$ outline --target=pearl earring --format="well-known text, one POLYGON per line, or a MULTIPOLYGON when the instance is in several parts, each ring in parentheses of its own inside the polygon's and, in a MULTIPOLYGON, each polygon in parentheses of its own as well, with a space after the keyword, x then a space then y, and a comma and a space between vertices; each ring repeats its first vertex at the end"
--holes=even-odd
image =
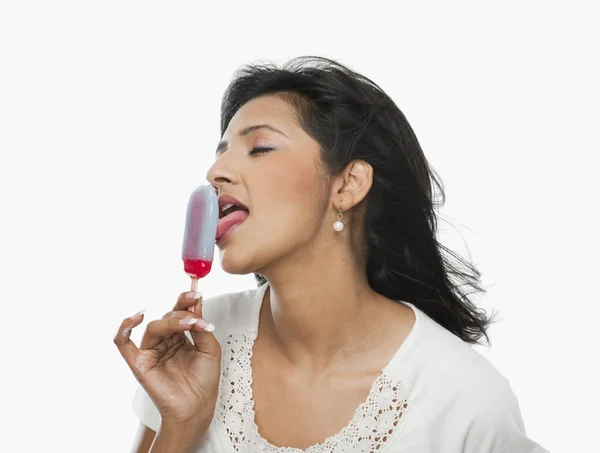
POLYGON ((342 209, 340 205, 340 208, 338 216, 338 221, 335 222, 333 226, 334 230, 338 232, 340 232, 344 229, 344 225, 341 220, 342 220, 343 216, 342 213, 342 209))

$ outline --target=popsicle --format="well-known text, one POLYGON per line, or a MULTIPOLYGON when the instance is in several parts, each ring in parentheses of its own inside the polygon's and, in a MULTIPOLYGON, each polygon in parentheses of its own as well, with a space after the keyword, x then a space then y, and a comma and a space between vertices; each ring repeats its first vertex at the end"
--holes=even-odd
POLYGON ((182 257, 185 273, 192 278, 191 291, 197 291, 198 279, 205 277, 211 271, 214 252, 217 226, 219 218, 218 198, 213 185, 201 185, 193 191, 188 201, 182 251, 182 257))

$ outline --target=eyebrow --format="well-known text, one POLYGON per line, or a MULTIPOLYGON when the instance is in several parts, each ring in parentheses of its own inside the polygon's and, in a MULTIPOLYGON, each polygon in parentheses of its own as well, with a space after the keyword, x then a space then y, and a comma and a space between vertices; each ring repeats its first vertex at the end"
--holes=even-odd
MULTIPOLYGON (((246 127, 242 129, 238 132, 238 136, 246 136, 255 131, 261 129, 267 129, 282 135, 289 138, 285 133, 271 125, 267 124, 259 124, 257 125, 253 125, 246 127)), ((216 151, 216 156, 218 157, 220 153, 224 150, 229 147, 229 142, 225 140, 219 141, 216 151)))

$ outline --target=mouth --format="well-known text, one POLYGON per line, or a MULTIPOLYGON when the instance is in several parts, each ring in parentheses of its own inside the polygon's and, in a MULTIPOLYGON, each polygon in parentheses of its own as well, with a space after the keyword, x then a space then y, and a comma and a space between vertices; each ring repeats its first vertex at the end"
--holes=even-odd
POLYGON ((218 243, 225 239, 230 233, 248 218, 249 212, 247 206, 236 199, 232 195, 224 194, 219 197, 219 220, 217 228, 216 241, 218 243))

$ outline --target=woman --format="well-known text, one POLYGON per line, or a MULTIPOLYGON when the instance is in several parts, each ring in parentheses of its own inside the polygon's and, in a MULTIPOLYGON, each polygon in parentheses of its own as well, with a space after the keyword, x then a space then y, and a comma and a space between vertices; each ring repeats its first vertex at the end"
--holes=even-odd
POLYGON ((207 179, 220 192, 221 217, 237 209, 237 225, 216 235, 223 270, 233 274, 256 273, 258 289, 201 300, 201 294, 182 293, 172 311, 148 324, 139 350, 129 338, 130 331, 144 320, 142 314, 124 320, 114 341, 141 385, 133 406, 142 423, 133 449, 137 452, 336 452, 521 453, 546 451, 527 438, 516 398, 506 378, 469 345, 480 342, 492 320, 469 300, 465 286, 480 292, 478 271, 436 241, 434 185, 440 190, 443 205, 443 188, 427 162, 407 119, 389 97, 372 81, 331 60, 307 56, 290 61, 283 69, 270 65, 250 65, 239 71, 224 95, 221 116, 221 142, 207 179), (184 331, 190 332, 194 345, 185 338, 184 331))

